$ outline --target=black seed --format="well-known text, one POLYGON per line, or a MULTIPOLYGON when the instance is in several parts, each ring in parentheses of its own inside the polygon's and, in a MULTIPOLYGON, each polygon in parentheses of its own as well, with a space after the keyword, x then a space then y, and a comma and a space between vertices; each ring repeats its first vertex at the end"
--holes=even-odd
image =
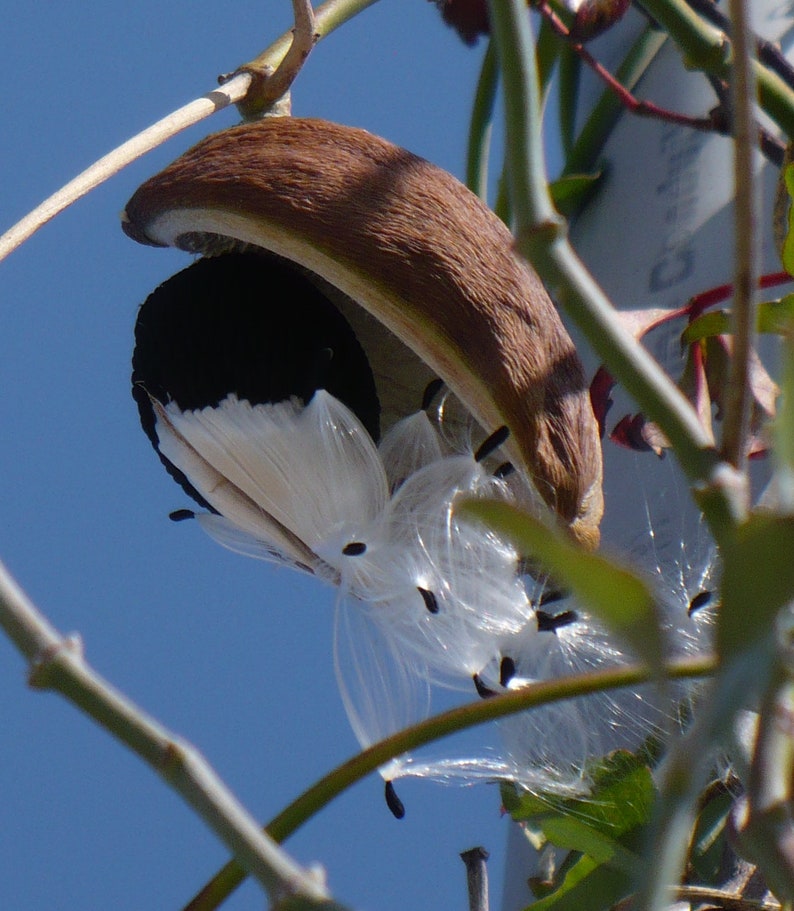
POLYGON ((511 679, 515 676, 516 670, 515 660, 505 655, 500 664, 500 686, 507 687, 511 679))
POLYGON ((478 674, 473 674, 473 681, 477 692, 480 697, 484 699, 491 698, 497 695, 497 692, 486 685, 478 674))
POLYGON ((417 586, 418 591, 424 600, 425 606, 431 614, 437 614, 439 611, 439 606, 436 597, 432 591, 417 586))
POLYGON ((510 462, 505 462, 498 466, 494 472, 494 477, 501 480, 512 474, 515 470, 514 465, 510 462))
POLYGON ((551 614, 541 610, 536 610, 537 630, 541 632, 549 631, 554 632, 558 629, 571 624, 577 622, 578 618, 577 612, 573 610, 567 610, 556 615, 551 614))
POLYGON ((543 606, 554 603, 561 600, 565 597, 565 593, 558 589, 552 589, 550 590, 546 590, 541 596, 538 602, 539 606, 543 606))
POLYGON ((424 391, 421 406, 422 410, 427 410, 431 405, 433 400, 442 388, 444 384, 443 380, 439 378, 435 378, 427 384, 424 391))
POLYGON ((475 462, 482 462, 505 442, 509 436, 510 432, 507 426, 503 425, 486 438, 476 451, 474 455, 475 462))
POLYGON ((691 599, 688 609, 688 615, 690 616, 710 602, 713 596, 713 592, 706 590, 700 592, 691 599))
POLYGON ((364 554, 367 549, 367 545, 363 542, 351 542, 343 547, 342 552, 345 556, 359 556, 364 554))
POLYGON ((387 806, 396 819, 402 819, 405 815, 405 808, 403 803, 397 795, 392 782, 387 780, 385 783, 385 798, 387 806))
POLYGON ((169 513, 169 519, 174 522, 179 522, 195 518, 195 514, 192 510, 186 509, 178 509, 169 513))

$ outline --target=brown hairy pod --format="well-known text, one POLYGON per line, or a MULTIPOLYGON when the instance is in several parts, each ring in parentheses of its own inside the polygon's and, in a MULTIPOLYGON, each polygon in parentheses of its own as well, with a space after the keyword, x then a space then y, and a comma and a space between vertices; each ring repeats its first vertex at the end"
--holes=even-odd
POLYGON ((553 305, 536 274, 514 254, 511 233, 487 207, 451 175, 411 153, 365 131, 320 120, 278 117, 241 125, 206 138, 138 189, 123 212, 123 230, 137 241, 211 255, 237 250, 261 249, 293 263, 330 297, 352 326, 370 361, 386 426, 417 408, 427 383, 440 376, 487 434, 504 425, 510 430, 504 450, 577 539, 589 547, 597 546, 602 508, 600 443, 581 363, 553 305))

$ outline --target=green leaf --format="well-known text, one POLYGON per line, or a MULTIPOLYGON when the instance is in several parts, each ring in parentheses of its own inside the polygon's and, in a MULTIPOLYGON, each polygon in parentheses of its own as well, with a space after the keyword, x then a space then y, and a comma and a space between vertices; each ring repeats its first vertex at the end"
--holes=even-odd
POLYGON ((579 94, 582 60, 569 45, 565 44, 560 52, 559 85, 559 112, 560 134, 563 156, 567 159, 574 145, 577 104, 579 94))
POLYGON ((497 94, 499 73, 495 45, 491 41, 484 56, 472 109, 467 147, 466 170, 466 183, 469 189, 487 203, 488 192, 488 161, 490 148, 492 124, 497 94))
POLYGON ((682 342, 686 345, 691 344, 704 338, 727 334, 731 331, 730 317, 727 311, 713 311, 701 315, 690 323, 682 334, 682 342))
POLYGON ((528 906, 527 911, 605 911, 632 892, 632 878, 624 872, 605 865, 599 864, 591 858, 584 856, 570 867, 559 887, 552 893, 528 906))
POLYGON ((794 328, 794 294, 789 294, 780 299, 761 303, 758 308, 758 317, 757 328, 759 332, 773 334, 789 334, 794 328))
POLYGON ((544 832, 549 842, 561 848, 577 851, 591 858, 599 864, 607 864, 630 875, 637 870, 640 860, 635 853, 626 849, 614 838, 574 817, 561 815, 547 819, 544 824, 544 832))
POLYGON ((725 662, 743 652, 749 652, 769 637, 780 609, 794 598, 794 516, 766 513, 758 511, 737 529, 735 537, 723 550, 722 602, 717 624, 717 646, 721 661, 725 662))
POLYGON ((587 174, 574 174, 566 175, 551 183, 549 188, 555 206, 560 213, 567 217, 573 215, 583 207, 595 191, 603 173, 598 171, 587 174))
POLYGON ((704 805, 700 812, 693 832, 692 849, 688 861, 695 879, 705 884, 720 885, 719 878, 725 854, 727 837, 726 829, 734 801, 734 796, 724 787, 704 805))
POLYGON ((588 772, 592 784, 589 794, 581 797, 562 797, 558 795, 536 795, 528 792, 514 791, 512 798, 503 792, 504 805, 516 821, 529 822, 533 828, 543 830, 546 820, 558 816, 575 816, 585 820, 592 827, 614 837, 648 822, 653 807, 655 791, 652 774, 644 756, 618 749, 589 767, 588 772))
MULTIPOLYGON (((624 109, 612 90, 605 87, 599 100, 593 107, 576 140, 575 144, 565 162, 564 173, 573 173, 590 170, 596 163, 619 117, 623 113, 624 109)), ((639 37, 616 72, 616 79, 631 92, 636 86, 667 39, 666 33, 649 25, 639 37)))
POLYGON ((542 18, 536 43, 536 56, 539 82, 541 93, 545 95, 550 84, 555 65, 564 46, 558 35, 554 31, 550 23, 546 18, 542 18))
POLYGON ((655 790, 652 774, 644 757, 624 751, 617 751, 590 767, 592 790, 587 796, 570 798, 536 796, 513 790, 504 803, 513 816, 556 846, 571 851, 562 866, 561 877, 550 893, 530 906, 533 911, 565 911, 586 908, 590 911, 609 908, 631 891, 641 862, 635 850, 650 819, 654 804, 655 790))
POLYGON ((655 669, 660 669, 663 655, 663 640, 654 600, 647 585, 630 571, 596 554, 586 551, 561 533, 514 506, 503 502, 469 499, 461 499, 458 509, 461 514, 480 521, 514 543, 521 553, 540 563, 557 581, 571 591, 587 609, 625 641, 633 651, 655 669))
MULTIPOLYGON (((758 306, 756 328, 759 333, 774 334, 782 334, 790 332, 794 326, 794 295, 787 295, 783 299, 764 302, 758 306)), ((691 344, 702 339, 731 333, 732 329, 729 312, 720 310, 703 314, 691 322, 682 334, 682 343, 691 344)))

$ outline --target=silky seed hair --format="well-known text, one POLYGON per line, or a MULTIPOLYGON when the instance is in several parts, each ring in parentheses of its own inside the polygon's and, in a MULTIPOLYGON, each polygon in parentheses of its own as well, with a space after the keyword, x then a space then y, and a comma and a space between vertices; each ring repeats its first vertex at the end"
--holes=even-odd
MULTIPOLYGON (((343 702, 356 737, 364 747, 426 716, 440 691, 488 697, 535 681, 631 660, 565 592, 544 578, 524 575, 518 553, 486 528, 459 521, 454 506, 461 493, 527 504, 532 498, 528 479, 498 461, 498 449, 510 438, 506 426, 488 433, 460 419, 461 406, 441 382, 430 382, 414 411, 382 431, 375 386, 366 356, 348 323, 302 272, 296 284, 282 261, 254 254, 231 254, 195 264, 159 288, 140 309, 133 363, 133 390, 144 429, 170 473, 205 511, 175 510, 175 521, 194 516, 211 538, 239 553, 309 572, 337 586, 334 661, 343 702), (199 278, 197 298, 187 279, 199 278)), ((593 757, 620 746, 636 747, 649 732, 663 728, 674 709, 647 690, 551 706, 500 722, 498 741, 483 740, 464 756, 400 757, 381 768, 391 807, 401 807, 391 782, 408 775, 446 780, 510 779, 534 789, 568 793, 586 789, 586 770, 593 757)), ((697 587, 687 600, 698 626, 705 601, 697 587)), ((684 652, 698 647, 695 626, 682 638, 684 652)), ((671 615, 670 627, 677 635, 681 624, 671 615)))

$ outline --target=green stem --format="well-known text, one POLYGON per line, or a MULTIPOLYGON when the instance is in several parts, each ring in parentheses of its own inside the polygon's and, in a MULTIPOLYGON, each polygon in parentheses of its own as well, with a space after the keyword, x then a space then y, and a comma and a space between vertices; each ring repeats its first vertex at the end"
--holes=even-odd
MULTIPOLYGON (((619 116, 625 109, 616 95, 610 88, 605 88, 582 128, 569 154, 566 158, 563 175, 589 172, 594 168, 606 142, 619 116)), ((667 39, 666 35, 658 30, 648 26, 634 44, 615 74, 616 78, 631 93, 667 39)))
POLYGON ((749 20, 749 10, 743 0, 731 0, 730 6, 734 51, 732 94, 734 149, 734 234, 735 264, 732 312, 732 331, 733 343, 731 364, 726 391, 722 444, 722 457, 740 471, 746 471, 746 442, 750 424, 751 392, 750 361, 755 335, 759 216, 754 169, 754 153, 757 142, 753 103, 755 92, 751 55, 754 43, 749 20))
POLYGON ((720 542, 730 533, 737 510, 733 502, 734 490, 731 474, 722 471, 716 451, 694 408, 651 356, 623 326, 616 311, 569 244, 564 223, 554 209, 548 189, 540 128, 541 114, 536 73, 531 63, 534 57, 532 33, 522 0, 508 0, 490 5, 494 35, 499 51, 505 95, 508 157, 517 249, 535 267, 544 283, 557 294, 564 309, 612 373, 619 380, 650 419, 657 422, 670 441, 683 468, 692 483, 717 494, 704 500, 703 507, 715 538, 720 542))
MULTIPOLYGON (((318 41, 330 34, 358 14, 373 4, 378 0, 327 0, 314 11, 315 33, 318 41)), ((259 55, 238 69, 249 71, 258 71, 267 70, 279 64, 286 54, 292 42, 292 32, 288 31, 281 36, 259 55)))
POLYGON ((373 0, 329 0, 315 11, 311 7, 311 0, 293 0, 295 15, 295 28, 290 32, 284 34, 265 51, 253 60, 240 67, 233 75, 244 73, 252 75, 252 83, 244 98, 238 104, 238 109, 245 120, 255 120, 268 113, 280 113, 277 109, 286 100, 285 113, 289 113, 289 89, 313 47, 322 38, 377 1, 373 0))
MULTIPOLYGON (((643 7, 670 35, 682 51, 686 67, 698 69, 727 81, 731 79, 732 46, 727 36, 700 16, 683 0, 641 0, 643 7)), ((761 106, 790 137, 794 137, 794 90, 774 71, 757 61, 753 61, 752 67, 761 106)))
POLYGON ((498 69, 495 48, 491 41, 484 56, 474 99, 467 147, 466 170, 466 186, 487 204, 488 198, 488 161, 494 109, 498 86, 498 69))
POLYGON ((497 46, 504 87, 504 105, 507 131, 506 152, 514 221, 522 234, 526 228, 550 241, 565 233, 565 222, 555 210, 548 188, 541 126, 542 122, 541 97, 535 59, 534 45, 525 4, 517 0, 489 4, 493 37, 497 46))
MULTIPOLYGON (((393 758, 465 729, 529 709, 598 692, 647 683, 653 678, 653 672, 646 666, 630 665, 604 669, 533 684, 491 698, 456 708, 399 732, 365 750, 334 770, 307 790, 268 824, 267 831, 277 841, 281 842, 348 788, 393 758)), ((236 861, 231 861, 204 887, 183 911, 211 911, 244 881, 246 874, 236 861)), ((664 674, 671 679, 688 679, 709 676, 717 671, 716 659, 708 657, 676 659, 664 667, 664 674)))

